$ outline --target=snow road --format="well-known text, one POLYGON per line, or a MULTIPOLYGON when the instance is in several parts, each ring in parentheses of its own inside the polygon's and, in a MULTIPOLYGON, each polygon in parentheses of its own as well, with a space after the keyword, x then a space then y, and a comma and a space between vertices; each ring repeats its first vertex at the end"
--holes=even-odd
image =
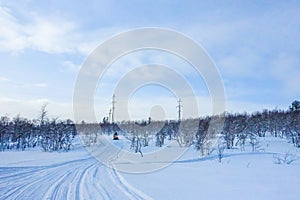
POLYGON ((0 167, 0 199, 145 199, 145 195, 143 196, 126 186, 119 174, 113 169, 106 167, 90 156, 90 158, 80 159, 47 166, 27 167, 0 167))
POLYGON ((12 167, 0 167, 0 199, 90 199, 151 199, 151 198, 129 185, 120 175, 117 171, 102 164, 92 157, 88 157, 44 166, 12 167))

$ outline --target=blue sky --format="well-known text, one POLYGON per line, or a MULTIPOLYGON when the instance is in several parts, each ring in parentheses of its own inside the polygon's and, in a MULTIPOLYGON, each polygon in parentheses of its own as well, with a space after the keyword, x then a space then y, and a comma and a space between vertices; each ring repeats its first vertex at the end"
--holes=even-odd
MULTIPOLYGON (((226 99, 226 110, 233 112, 238 112, 277 108, 286 109, 293 100, 300 99, 300 29, 300 3, 296 1, 196 1, 86 1, 19 1, 0 1, 0 91, 0 114, 13 117, 19 113, 23 116, 31 118, 37 117, 40 108, 43 103, 48 102, 49 115, 52 117, 69 118, 73 117, 72 100, 75 81, 80 68, 89 55, 99 44, 112 36, 124 31, 144 27, 158 27, 172 29, 188 36, 204 47, 218 68, 224 84, 226 99)), ((190 83, 195 88, 201 115, 210 114, 211 108, 209 93, 203 81, 200 85, 195 83, 202 77, 195 77, 187 64, 174 56, 159 52, 147 51, 126 56, 113 64, 95 93, 95 110, 99 119, 107 115, 110 105, 110 99, 116 83, 123 76, 135 67, 147 63, 159 63, 167 65, 176 65, 178 70, 190 83)), ((133 95, 129 106, 132 119, 147 118, 151 112, 151 107, 158 105, 164 106, 167 118, 176 118, 176 99, 170 91, 154 86, 150 86, 137 90, 133 95)), ((189 117, 189 113, 185 111, 185 117, 189 117)))

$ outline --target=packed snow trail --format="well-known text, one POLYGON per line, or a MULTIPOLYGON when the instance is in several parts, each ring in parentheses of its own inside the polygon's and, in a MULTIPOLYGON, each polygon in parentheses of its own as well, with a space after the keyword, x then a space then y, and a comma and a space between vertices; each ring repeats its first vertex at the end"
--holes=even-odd
POLYGON ((92 158, 82 159, 64 163, 40 167, 20 167, 8 168, 4 167, 0 168, 0 199, 142 199, 139 195, 134 192, 129 190, 122 182, 117 175, 110 175, 116 173, 115 171, 101 164, 96 160, 92 158))
POLYGON ((78 200, 89 199, 145 199, 150 198, 128 184, 115 170, 104 165, 92 157, 86 157, 88 158, 79 159, 43 166, 17 167, 0 167, 0 199, 72 199, 78 200))

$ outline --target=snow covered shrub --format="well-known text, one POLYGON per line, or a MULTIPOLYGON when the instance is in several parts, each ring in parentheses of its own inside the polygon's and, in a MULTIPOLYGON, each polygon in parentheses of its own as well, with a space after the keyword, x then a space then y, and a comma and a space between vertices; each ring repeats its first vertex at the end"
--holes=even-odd
POLYGON ((221 164, 223 157, 224 159, 224 152, 226 148, 227 147, 225 142, 221 142, 218 144, 217 152, 218 158, 218 160, 221 164))
POLYGON ((295 161, 299 159, 297 156, 288 152, 282 155, 278 154, 277 154, 273 156, 274 163, 277 164, 286 164, 288 165, 295 161))

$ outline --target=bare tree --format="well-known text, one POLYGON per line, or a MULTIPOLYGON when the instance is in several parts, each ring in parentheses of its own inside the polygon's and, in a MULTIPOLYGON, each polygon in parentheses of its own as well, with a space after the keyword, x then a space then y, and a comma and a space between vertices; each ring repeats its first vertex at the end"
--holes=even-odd
POLYGON ((220 141, 218 144, 217 152, 218 160, 221 164, 223 157, 224 159, 224 152, 226 148, 226 142, 224 142, 220 141))
POLYGON ((41 127, 45 122, 48 112, 46 109, 46 108, 48 105, 48 103, 44 103, 41 108, 39 116, 40 123, 41 127))
POLYGON ((259 145, 259 141, 255 135, 253 134, 251 134, 249 140, 250 138, 250 143, 252 148, 252 152, 256 152, 259 148, 260 146, 259 145))

